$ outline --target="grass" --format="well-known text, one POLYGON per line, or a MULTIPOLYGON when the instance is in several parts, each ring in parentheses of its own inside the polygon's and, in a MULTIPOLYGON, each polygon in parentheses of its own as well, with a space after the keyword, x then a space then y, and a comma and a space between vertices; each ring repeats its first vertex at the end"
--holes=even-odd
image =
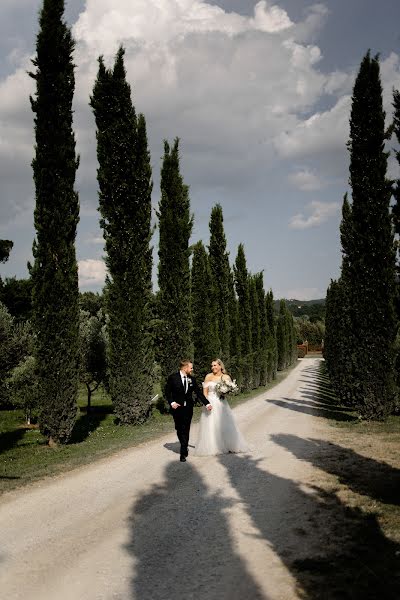
MULTIPOLYGON (((400 415, 389 416, 385 422, 361 421, 355 412, 341 407, 330 386, 324 363, 320 368, 319 381, 321 402, 329 403, 335 408, 341 409, 349 418, 340 420, 333 418, 329 421, 332 427, 332 435, 330 447, 321 461, 322 467, 335 476, 338 486, 337 495, 345 505, 357 508, 364 514, 376 519, 383 535, 389 540, 400 544, 400 415)), ((397 570, 394 576, 399 578, 400 556, 397 556, 397 570)))
MULTIPOLYGON (((135 446, 174 431, 173 418, 168 414, 162 414, 155 409, 148 421, 142 425, 121 426, 115 424, 112 404, 108 395, 101 389, 92 395, 92 414, 86 415, 86 390, 82 387, 79 392, 78 401, 79 412, 70 443, 49 449, 45 439, 37 428, 30 428, 24 425, 24 416, 22 410, 0 410, 0 493, 31 483, 44 477, 59 474, 110 455, 120 450, 135 446)), ((265 387, 233 397, 229 404, 233 407, 268 390, 286 377, 289 371, 278 372, 276 380, 265 387)), ((194 422, 200 418, 201 407, 195 407, 194 422)))

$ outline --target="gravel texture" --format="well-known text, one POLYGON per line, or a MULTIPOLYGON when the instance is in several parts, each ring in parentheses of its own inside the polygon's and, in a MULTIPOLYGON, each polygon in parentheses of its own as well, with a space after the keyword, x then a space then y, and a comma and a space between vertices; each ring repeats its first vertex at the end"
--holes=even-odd
MULTIPOLYGON (((299 444, 309 436, 323 437, 328 426, 310 410, 296 410, 316 394, 319 359, 302 359, 285 380, 271 390, 233 409, 235 418, 251 449, 249 454, 196 457, 189 455, 187 463, 180 463, 175 435, 169 435, 95 463, 6 494, 0 499, 0 588, 2 597, 11 600, 134 600, 288 600, 302 597, 293 563, 318 551, 324 536, 320 531, 310 536, 310 520, 318 507, 312 482, 318 479, 318 469, 299 459, 277 440, 290 439, 299 444)), ((192 426, 191 445, 196 440, 197 428, 192 426)))

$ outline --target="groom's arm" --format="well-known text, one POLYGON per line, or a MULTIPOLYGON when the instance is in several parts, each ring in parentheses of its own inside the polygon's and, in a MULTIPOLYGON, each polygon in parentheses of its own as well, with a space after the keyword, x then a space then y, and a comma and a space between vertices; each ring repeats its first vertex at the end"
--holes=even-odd
MULTIPOLYGON (((178 405, 179 406, 180 405, 175 402, 174 403, 173 394, 173 377, 174 376, 170 375, 167 380, 167 381, 165 389, 165 393, 166 399, 169 405, 172 406, 172 404, 178 405)), ((176 409, 176 406, 172 407, 176 409)))
POLYGON ((204 396, 203 391, 202 391, 194 378, 192 378, 193 388, 194 391, 198 399, 200 399, 203 404, 207 407, 211 407, 211 405, 207 398, 204 396))

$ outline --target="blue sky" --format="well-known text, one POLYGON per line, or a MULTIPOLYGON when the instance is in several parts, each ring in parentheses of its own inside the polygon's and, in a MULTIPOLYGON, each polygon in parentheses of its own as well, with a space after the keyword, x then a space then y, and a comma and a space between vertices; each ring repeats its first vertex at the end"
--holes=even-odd
MULTIPOLYGON (((77 42, 75 58, 76 65, 75 128, 81 161, 76 184, 82 206, 77 242, 81 290, 101 290, 104 273, 102 237, 98 226, 95 133, 94 122, 88 103, 96 72, 98 55, 102 53, 110 64, 120 42, 126 46, 126 64, 136 110, 146 115, 152 160, 154 181, 153 208, 157 208, 163 139, 181 138, 182 172, 190 191, 194 222, 193 243, 200 239, 208 243, 208 224, 211 207, 219 201, 223 208, 231 260, 235 259, 238 243, 243 242, 250 271, 264 271, 265 288, 272 287, 276 297, 323 298, 330 280, 338 276, 340 265, 339 225, 341 201, 348 188, 348 154, 346 149, 351 92, 358 66, 367 49, 380 53, 385 106, 390 120, 392 87, 400 88, 400 3, 394 0, 330 0, 320 3, 297 0, 257 1, 243 0, 86 0, 66 1, 66 16, 77 42)), ((1 0, 0 13, 0 238, 12 239, 15 244, 8 263, 0 266, 2 276, 26 277, 34 234, 33 225, 34 192, 32 180, 33 127, 29 101, 33 82, 26 74, 34 49, 40 0, 1 0)), ((399 176, 396 163, 390 159, 390 176, 399 176)), ((154 234, 155 262, 158 234, 154 234)))

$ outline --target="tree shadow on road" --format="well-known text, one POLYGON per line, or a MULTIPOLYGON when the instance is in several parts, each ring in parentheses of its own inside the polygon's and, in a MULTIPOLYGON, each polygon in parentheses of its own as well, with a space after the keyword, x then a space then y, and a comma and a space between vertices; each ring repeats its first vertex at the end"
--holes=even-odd
MULTIPOLYGON (((283 398, 282 400, 271 399, 267 399, 266 402, 290 410, 313 416, 336 420, 334 421, 356 421, 358 418, 345 412, 338 411, 332 408, 328 408, 322 404, 318 403, 316 395, 311 395, 311 401, 300 399, 283 398)), ((310 396, 307 394, 303 393, 302 396, 310 396)))
POLYGON ((217 494, 210 494, 198 473, 187 463, 173 462, 166 467, 164 485, 155 485, 150 492, 141 496, 133 507, 130 519, 130 540, 127 546, 128 551, 135 559, 135 572, 132 581, 132 597, 136 600, 203 600, 267 600, 250 574, 240 556, 236 553, 224 511, 231 503, 217 494))
MULTIPOLYGON (((301 486, 296 482, 267 472, 259 465, 260 461, 236 455, 224 455, 219 459, 228 472, 232 484, 239 494, 253 523, 264 540, 271 546, 298 583, 298 597, 307 600, 395 600, 400 598, 399 557, 395 554, 400 551, 400 545, 385 537, 374 515, 366 515, 361 510, 344 505, 334 492, 327 491, 315 486, 301 486)), ((269 564, 265 564, 265 577, 268 577, 269 564)))
POLYGON ((316 439, 304 439, 290 434, 277 434, 270 437, 277 444, 287 449, 300 460, 305 460, 317 467, 338 477, 341 483, 358 493, 387 504, 400 505, 400 470, 385 463, 361 455, 352 450, 324 440, 316 439))

